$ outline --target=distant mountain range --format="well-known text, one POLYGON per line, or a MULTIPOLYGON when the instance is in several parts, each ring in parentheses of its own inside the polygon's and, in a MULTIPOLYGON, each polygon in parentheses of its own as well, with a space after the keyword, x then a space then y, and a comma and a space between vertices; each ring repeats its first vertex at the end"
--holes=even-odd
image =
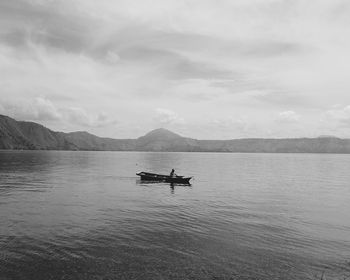
POLYGON ((159 151, 182 152, 220 152, 271 153, 350 153, 350 139, 342 139, 331 136, 324 136, 316 138, 272 139, 259 139, 255 138, 249 139, 221 140, 199 140, 183 137, 168 130, 162 128, 154 130, 141 137, 134 139, 120 139, 104 138, 93 135, 86 132, 78 132, 66 133, 53 131, 39 124, 32 122, 18 121, 6 116, 0 115, 0 149, 39 150, 92 150, 101 151, 105 150, 112 151, 159 151))

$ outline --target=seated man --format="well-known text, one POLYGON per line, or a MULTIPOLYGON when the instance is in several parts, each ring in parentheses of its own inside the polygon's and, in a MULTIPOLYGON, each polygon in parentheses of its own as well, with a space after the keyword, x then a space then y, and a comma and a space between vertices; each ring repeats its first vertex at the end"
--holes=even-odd
POLYGON ((173 168, 170 173, 170 177, 175 177, 176 176, 175 171, 173 168))

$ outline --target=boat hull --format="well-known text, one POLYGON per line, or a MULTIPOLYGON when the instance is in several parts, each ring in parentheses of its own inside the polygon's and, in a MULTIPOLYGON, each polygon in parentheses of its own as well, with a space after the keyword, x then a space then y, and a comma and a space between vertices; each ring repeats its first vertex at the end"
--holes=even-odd
POLYGON ((172 177, 168 175, 164 175, 152 173, 145 172, 142 172, 135 174, 141 177, 139 178, 143 181, 163 182, 169 183, 184 184, 190 184, 190 181, 192 177, 186 177, 180 176, 172 177))

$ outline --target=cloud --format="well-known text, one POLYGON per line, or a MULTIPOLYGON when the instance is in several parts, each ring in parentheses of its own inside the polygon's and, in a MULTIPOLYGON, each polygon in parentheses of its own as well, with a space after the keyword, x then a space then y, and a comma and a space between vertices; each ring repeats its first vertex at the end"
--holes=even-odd
POLYGON ((70 122, 79 125, 83 127, 103 127, 112 125, 116 125, 118 123, 115 119, 111 119, 104 113, 100 113, 96 115, 90 114, 85 110, 83 108, 77 107, 70 107, 72 108, 64 109, 64 117, 70 122))
POLYGON ((273 56, 278 56, 292 54, 301 54, 307 50, 307 46, 304 46, 303 43, 292 42, 278 41, 255 40, 246 44, 243 43, 241 47, 241 53, 248 56, 265 58, 273 56))
POLYGON ((108 51, 106 56, 106 60, 109 62, 114 63, 118 63, 120 60, 121 59, 117 52, 113 51, 108 51))
POLYGON ((167 109, 161 108, 157 108, 156 111, 156 115, 154 119, 154 120, 162 125, 177 124, 184 124, 185 122, 185 120, 179 116, 179 115, 172 111, 167 109))
POLYGON ((332 121, 334 121, 340 126, 350 127, 350 105, 347 106, 342 108, 337 108, 330 110, 329 109, 326 113, 326 118, 332 121))
POLYGON ((284 111, 279 113, 276 119, 278 122, 287 123, 294 123, 300 121, 301 117, 296 112, 292 111, 284 111))
POLYGON ((148 68, 156 70, 158 75, 160 75, 164 78, 172 80, 203 79, 207 79, 228 78, 232 77, 232 72, 221 65, 217 65, 198 59, 194 59, 188 56, 181 54, 177 51, 163 48, 154 48, 149 46, 143 42, 143 45, 135 45, 119 50, 118 53, 122 61, 127 62, 147 65, 148 68))
POLYGON ((97 114, 89 113, 84 109, 79 107, 63 108, 58 108, 48 99, 44 97, 37 97, 33 99, 27 99, 21 100, 17 99, 8 101, 0 101, 0 114, 4 114, 19 120, 36 121, 40 123, 45 123, 49 122, 50 124, 57 123, 63 123, 83 127, 104 127, 114 125, 118 123, 115 119, 110 118, 106 113, 99 113, 97 114))
POLYGON ((37 120, 59 120, 63 117, 61 115, 56 108, 52 103, 52 102, 44 98, 39 97, 35 99, 34 104, 34 112, 36 112, 37 120))
POLYGON ((165 92, 169 98, 171 97, 175 98, 179 98, 183 100, 194 102, 198 104, 200 102, 213 100, 218 99, 223 96, 228 94, 229 92, 226 87, 212 86, 215 81, 209 81, 205 79, 188 79, 180 83, 173 84, 171 88, 167 89, 165 92))
MULTIPOLYGON (((212 126, 211 119, 218 119, 218 123, 207 130, 203 120, 203 135, 207 132, 207 139, 227 127, 245 128, 243 124, 228 121, 233 112, 251 123, 257 123, 266 130, 282 131, 286 122, 295 123, 297 116, 286 112, 292 109, 304 115, 298 119, 299 127, 311 127, 330 104, 337 103, 342 105, 326 115, 334 123, 345 125, 347 121, 346 105, 350 103, 349 91, 350 81, 347 77, 350 70, 350 39, 346 35, 350 26, 350 6, 345 0, 318 0, 317 5, 312 1, 266 0, 223 0, 219 3, 214 0, 189 1, 185 0, 116 0, 71 0, 0 0, 0 89, 3 99, 1 111, 25 119, 50 121, 55 130, 65 126, 58 123, 76 125, 68 129, 87 127, 106 135, 118 134, 109 128, 116 119, 125 126, 124 136, 133 131, 132 125, 141 124, 143 129, 153 128, 155 121, 159 124, 183 123, 182 127, 198 124, 203 115, 212 126), (170 108, 159 112, 147 122, 146 118, 154 108, 170 108), (271 120, 271 112, 282 112, 281 117, 277 113, 271 120), (18 102, 4 101, 6 97, 18 102)), ((244 135, 256 135, 255 128, 246 131, 244 135)))
POLYGON ((51 101, 43 97, 37 97, 33 100, 27 101, 20 100, 10 101, 1 101, 2 105, 0 109, 2 108, 2 114, 8 115, 14 118, 21 120, 44 121, 58 121, 62 120, 62 115, 53 104, 51 101))
POLYGON ((257 100, 270 106, 287 107, 293 106, 296 107, 310 107, 317 106, 316 104, 311 102, 310 97, 306 95, 301 93, 297 90, 291 89, 293 90, 287 90, 280 86, 276 85, 270 85, 264 84, 266 85, 257 86, 255 90, 247 92, 251 92, 251 97, 257 100))
MULTIPOLYGON (((151 68, 158 67, 158 73, 169 79, 187 79, 204 78, 208 79, 223 78, 232 78, 232 70, 221 63, 214 63, 208 60, 208 55, 217 55, 224 52, 229 57, 246 56, 260 56, 264 57, 292 52, 297 52, 302 49, 297 42, 289 42, 265 39, 264 40, 251 38, 247 40, 239 38, 221 38, 214 34, 204 35, 194 31, 179 31, 169 28, 165 30, 154 28, 150 22, 146 23, 121 13, 117 13, 114 27, 110 21, 98 20, 85 10, 90 4, 80 6, 75 4, 65 5, 63 1, 36 1, 14 0, 10 2, 0 1, 2 20, 0 40, 16 48, 30 48, 33 44, 60 51, 86 55, 101 62, 114 63, 121 59, 125 62, 147 63, 151 68), (19 19, 13 21, 14 17, 19 19)), ((121 7, 130 8, 122 0, 121 7)), ((168 2, 169 8, 174 4, 168 2)))
POLYGON ((215 126, 225 130, 230 129, 235 131, 236 132, 245 132, 247 131, 249 126, 247 121, 240 117, 225 117, 227 118, 216 119, 212 121, 212 124, 215 126))
POLYGON ((89 18, 78 12, 74 4, 69 5, 65 5, 60 1, 34 1, 16 0, 10 1, 2 0, 0 3, 0 12, 1 34, 0 38, 6 43, 15 47, 26 47, 28 43, 38 43, 49 47, 56 48, 71 52, 79 52, 83 50, 86 45, 91 39, 88 27, 93 19, 89 18))

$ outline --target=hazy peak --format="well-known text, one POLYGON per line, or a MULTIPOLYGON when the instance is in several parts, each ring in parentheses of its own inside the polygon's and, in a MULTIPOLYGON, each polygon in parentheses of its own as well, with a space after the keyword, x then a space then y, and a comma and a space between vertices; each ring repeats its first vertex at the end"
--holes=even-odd
POLYGON ((181 136, 169 130, 163 128, 159 128, 154 130, 153 130, 143 136, 142 138, 163 139, 167 139, 182 138, 181 136))

